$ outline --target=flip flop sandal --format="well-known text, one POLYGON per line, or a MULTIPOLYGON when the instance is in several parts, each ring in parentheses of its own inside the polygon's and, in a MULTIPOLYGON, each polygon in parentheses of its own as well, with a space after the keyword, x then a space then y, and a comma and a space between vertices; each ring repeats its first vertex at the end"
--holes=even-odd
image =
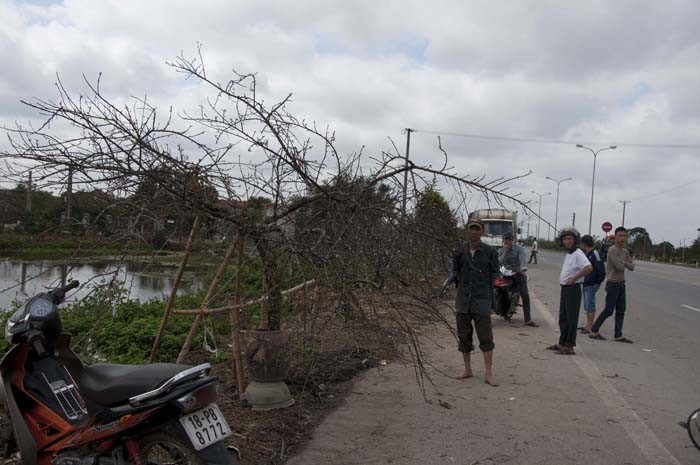
POLYGON ((583 327, 579 327, 576 329, 580 330, 584 330, 587 328, 583 327))
POLYGON ((559 350, 555 351, 556 354, 563 355, 575 355, 575 351, 572 349, 568 349, 564 350, 559 350))
POLYGON ((589 334, 589 338, 596 340, 600 340, 602 341, 607 340, 607 339, 599 334, 591 334, 590 336, 589 334))
POLYGON ((618 342, 627 343, 633 343, 633 341, 624 337, 620 338, 615 338, 614 340, 618 342))
POLYGON ((580 334, 590 334, 591 332, 591 331, 584 328, 583 328, 581 329, 580 330, 580 334))
POLYGON ((547 350, 558 351, 560 350, 560 348, 559 346, 555 344, 555 345, 549 346, 545 349, 547 350))

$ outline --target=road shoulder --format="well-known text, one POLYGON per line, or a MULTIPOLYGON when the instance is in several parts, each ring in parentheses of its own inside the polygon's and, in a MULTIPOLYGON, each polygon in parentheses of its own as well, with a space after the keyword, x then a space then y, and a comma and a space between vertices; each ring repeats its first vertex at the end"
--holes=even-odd
MULTIPOLYGON (((611 413, 573 357, 557 355, 544 349, 559 337, 546 324, 539 328, 524 328, 518 314, 513 324, 493 318, 496 345, 495 374, 501 383, 501 387, 493 388, 484 384, 482 354, 474 354, 475 378, 460 381, 450 378, 459 371, 461 363, 452 334, 445 328, 431 331, 424 340, 428 370, 436 386, 427 388, 427 401, 422 396, 412 367, 396 363, 367 372, 359 378, 342 406, 328 416, 316 431, 312 440, 302 452, 287 462, 291 465, 329 463, 337 465, 395 463, 401 464, 480 463, 545 464, 582 463, 611 464, 648 462, 615 415, 611 413)), ((546 307, 536 308, 533 313, 542 321, 546 307)))

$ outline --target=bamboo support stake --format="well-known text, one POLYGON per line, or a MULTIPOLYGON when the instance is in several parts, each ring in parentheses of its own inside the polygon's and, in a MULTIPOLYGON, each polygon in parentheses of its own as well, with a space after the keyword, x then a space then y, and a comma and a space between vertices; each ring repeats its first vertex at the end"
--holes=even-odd
POLYGON ((182 259, 174 281, 172 287, 170 295, 165 308, 161 323, 154 342, 149 358, 149 364, 154 362, 170 315, 185 268, 189 258, 194 240, 202 221, 202 215, 200 212, 196 217, 186 244, 184 255, 182 259))
POLYGON ((235 239, 226 251, 225 255, 221 262, 216 274, 211 283, 205 298, 204 299, 197 312, 196 317, 191 327, 185 342, 178 356, 176 363, 182 363, 189 352, 191 346, 204 314, 209 304, 215 293, 217 285, 221 279, 237 245, 237 241, 235 239))
POLYGON ((241 293, 241 271, 244 259, 244 239, 241 235, 238 240, 238 265, 235 278, 235 292, 234 297, 229 304, 233 307, 230 313, 232 346, 233 354, 233 368, 236 378, 239 395, 242 395, 246 388, 243 373, 241 347, 239 308, 241 293))

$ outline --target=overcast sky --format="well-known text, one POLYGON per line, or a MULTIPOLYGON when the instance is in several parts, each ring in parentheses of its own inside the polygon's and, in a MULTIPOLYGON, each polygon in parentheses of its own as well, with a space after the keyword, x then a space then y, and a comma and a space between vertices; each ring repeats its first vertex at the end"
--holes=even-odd
MULTIPOLYGON (((450 161, 461 174, 484 174, 491 178, 534 172, 511 187, 526 199, 536 198, 529 191, 556 192, 556 185, 544 177, 575 178, 560 185, 559 225, 568 224, 576 211, 576 226, 587 233, 593 155, 574 146, 576 141, 597 148, 617 143, 618 149, 601 152, 597 163, 593 229, 597 234, 604 219, 618 226, 622 215, 621 199, 628 199, 626 226, 646 226, 655 242, 693 240, 700 225, 700 148, 639 147, 640 144, 700 145, 700 1, 676 1, 462 1, 428 2, 396 1, 315 1, 113 0, 18 1, 0 0, 0 123, 7 124, 36 117, 19 99, 55 96, 54 82, 57 72, 70 90, 81 91, 82 74, 92 79, 101 71, 103 83, 114 96, 146 95, 179 108, 191 106, 198 93, 164 63, 183 51, 192 54, 200 41, 209 73, 224 79, 232 68, 258 73, 261 89, 270 99, 293 93, 291 111, 336 129, 339 150, 350 153, 364 146, 367 154, 390 148, 389 137, 404 147, 403 128, 414 128, 411 157, 426 164, 439 158, 436 135, 420 130, 569 141, 565 144, 543 144, 442 136, 450 161)), ((554 222, 555 195, 543 197, 542 215, 554 222)), ((475 199, 470 207, 485 206, 475 199)))

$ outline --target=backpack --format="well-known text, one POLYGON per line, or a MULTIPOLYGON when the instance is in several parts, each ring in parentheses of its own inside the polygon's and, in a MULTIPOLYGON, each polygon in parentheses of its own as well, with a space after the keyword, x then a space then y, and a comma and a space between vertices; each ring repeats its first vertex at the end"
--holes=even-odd
POLYGON ((606 271, 605 264, 601 256, 598 251, 594 249, 591 254, 593 258, 591 261, 593 268, 593 273, 595 273, 595 284, 601 284, 606 278, 606 271))

